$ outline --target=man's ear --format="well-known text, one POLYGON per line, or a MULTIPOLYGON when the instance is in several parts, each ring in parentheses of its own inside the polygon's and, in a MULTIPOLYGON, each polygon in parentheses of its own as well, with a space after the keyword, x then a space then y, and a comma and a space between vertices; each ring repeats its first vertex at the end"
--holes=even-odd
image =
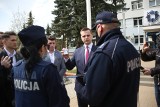
POLYGON ((2 43, 4 44, 6 40, 7 39, 2 39, 2 43))

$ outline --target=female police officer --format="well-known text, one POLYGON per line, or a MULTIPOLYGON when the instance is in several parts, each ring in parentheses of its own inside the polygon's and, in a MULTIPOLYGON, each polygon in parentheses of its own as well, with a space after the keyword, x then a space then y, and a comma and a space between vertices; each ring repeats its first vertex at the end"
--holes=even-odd
POLYGON ((15 90, 15 101, 16 107, 69 107, 69 98, 67 94, 66 90, 62 84, 61 86, 61 79, 58 72, 56 68, 53 64, 43 61, 42 59, 46 52, 47 39, 46 39, 45 35, 45 31, 43 27, 33 25, 29 27, 24 29, 18 33, 18 36, 24 47, 21 50, 21 54, 23 55, 24 59, 24 60, 19 61, 17 64, 13 69, 14 84, 15 90))

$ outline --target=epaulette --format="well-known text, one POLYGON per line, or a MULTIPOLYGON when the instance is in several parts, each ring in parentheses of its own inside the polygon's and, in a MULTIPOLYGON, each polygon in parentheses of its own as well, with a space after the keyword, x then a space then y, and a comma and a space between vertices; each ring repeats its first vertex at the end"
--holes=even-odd
POLYGON ((107 41, 105 42, 98 47, 96 51, 97 52, 102 52, 106 47, 109 43, 109 41, 107 41))

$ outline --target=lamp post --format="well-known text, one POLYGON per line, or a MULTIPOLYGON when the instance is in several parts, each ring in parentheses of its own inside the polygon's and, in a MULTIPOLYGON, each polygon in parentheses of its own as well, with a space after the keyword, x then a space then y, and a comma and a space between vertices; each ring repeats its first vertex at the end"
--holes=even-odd
POLYGON ((131 8, 122 8, 122 12, 123 24, 123 34, 125 38, 126 36, 126 24, 125 21, 126 23, 125 18, 125 12, 131 8))
POLYGON ((140 51, 140 30, 139 19, 137 20, 137 24, 138 36, 138 47, 140 51))
POLYGON ((87 27, 90 28, 91 28, 91 4, 90 0, 86 0, 86 7, 87 19, 87 27))

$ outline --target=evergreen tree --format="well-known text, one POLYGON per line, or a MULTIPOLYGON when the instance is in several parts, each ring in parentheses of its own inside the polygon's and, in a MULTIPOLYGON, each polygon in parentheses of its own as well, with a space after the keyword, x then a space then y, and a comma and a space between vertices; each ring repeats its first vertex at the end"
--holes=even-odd
POLYGON ((27 25, 23 24, 23 29, 27 27, 25 26, 27 25))
POLYGON ((51 29, 49 25, 50 24, 47 24, 46 33, 47 36, 51 35, 51 29))
POLYGON ((116 15, 117 13, 117 11, 123 8, 126 4, 125 5, 124 0, 91 0, 91 5, 92 9, 91 7, 92 17, 92 22, 95 22, 95 18, 97 14, 98 13, 104 10, 106 11, 110 11, 115 13, 116 15), (112 3, 107 3, 110 1, 112 3))
MULTIPOLYGON (((80 44, 83 44, 81 40, 80 34, 80 30, 87 25, 86 5, 86 1, 84 0, 55 0, 54 2, 56 5, 56 10, 52 11, 52 14, 56 16, 52 23, 52 27, 51 25, 52 30, 54 33, 55 37, 63 37, 63 41, 67 41, 62 43, 62 47, 67 46, 63 43, 67 43, 72 41, 76 45, 80 46, 80 44)), ((91 8, 92 22, 95 22, 95 18, 97 13, 104 10, 111 11, 115 13, 117 13, 117 9, 118 10, 124 7, 124 0, 91 0, 91 8), (107 1, 111 1, 111 4, 108 4, 107 1)), ((68 44, 66 45, 68 46, 68 44)))
POLYGON ((27 25, 27 27, 33 25, 34 19, 32 15, 32 12, 30 10, 29 15, 28 22, 26 23, 27 25))
POLYGON ((68 40, 65 38, 70 38, 72 36, 71 33, 72 29, 71 28, 71 14, 72 8, 70 4, 70 2, 73 0, 55 0, 54 3, 56 4, 55 8, 56 6, 56 10, 52 11, 52 14, 56 15, 55 19, 52 24, 52 27, 51 27, 55 37, 64 37, 62 38, 63 40, 62 47, 65 47, 67 42, 64 41, 68 40))

